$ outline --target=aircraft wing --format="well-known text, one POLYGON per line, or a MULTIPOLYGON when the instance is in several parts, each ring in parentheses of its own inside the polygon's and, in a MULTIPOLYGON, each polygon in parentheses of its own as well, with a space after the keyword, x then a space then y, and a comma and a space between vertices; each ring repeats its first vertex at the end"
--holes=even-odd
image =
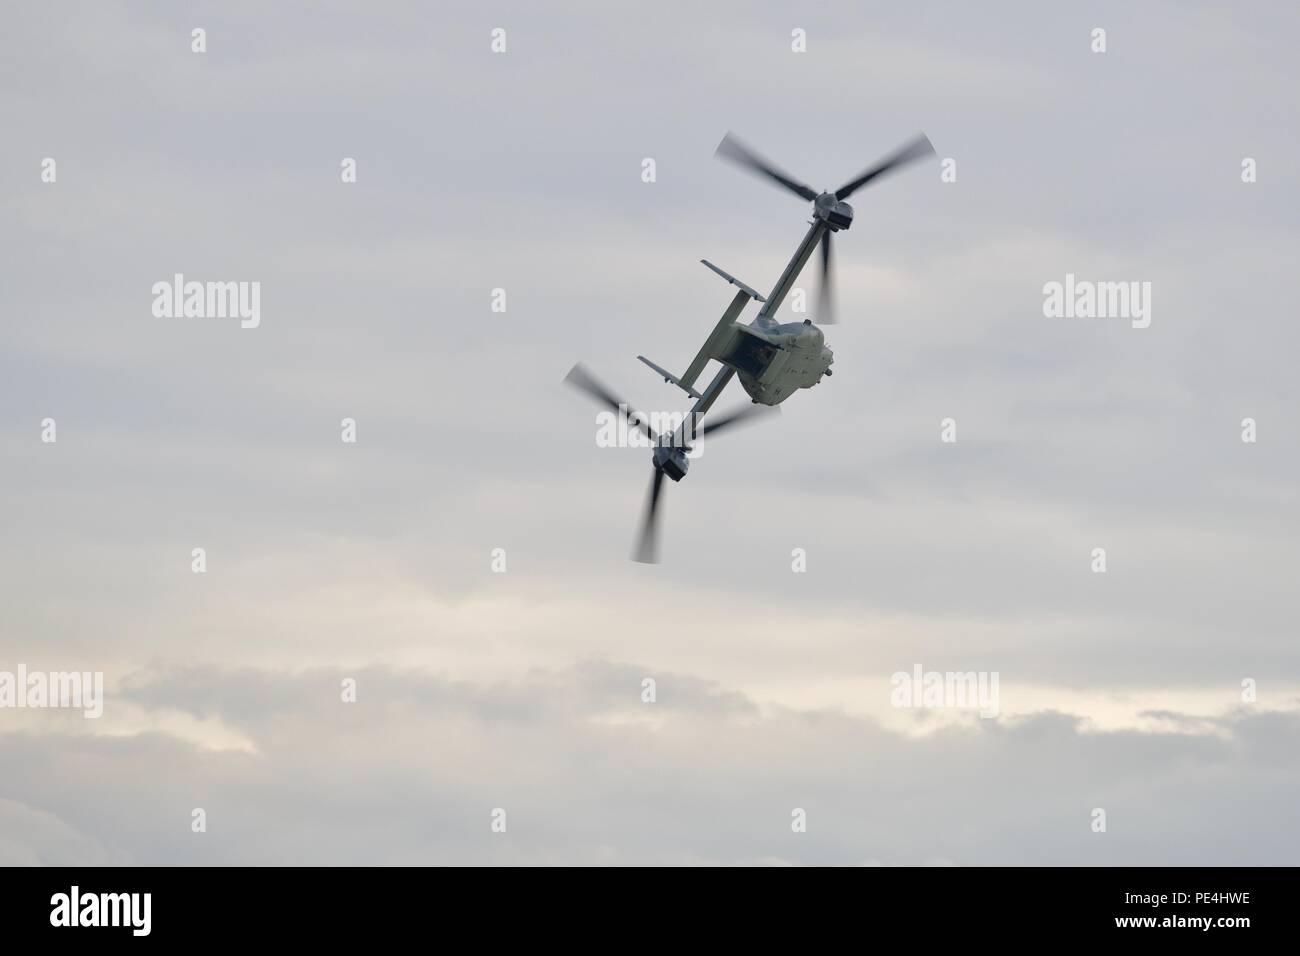
POLYGON ((666 381, 674 383, 697 399, 700 394, 694 387, 709 360, 718 359, 732 352, 737 336, 743 334, 734 324, 751 298, 761 302, 766 300, 754 290, 706 260, 700 260, 710 269, 737 287, 738 291, 697 354, 681 377, 677 378, 643 356, 638 356, 639 359, 664 377, 666 381))

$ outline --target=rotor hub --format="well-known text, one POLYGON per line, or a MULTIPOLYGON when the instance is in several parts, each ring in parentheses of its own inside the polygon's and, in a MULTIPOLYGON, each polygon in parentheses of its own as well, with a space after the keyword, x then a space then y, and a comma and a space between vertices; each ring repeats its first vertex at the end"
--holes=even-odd
POLYGON ((826 222, 833 231, 837 231, 850 228, 853 220, 854 212, 853 208, 846 202, 837 198, 835 194, 830 192, 823 192, 814 199, 815 216, 826 222))
POLYGON ((653 458, 653 465, 656 470, 661 471, 676 483, 686 476, 689 465, 686 449, 667 445, 659 445, 654 449, 653 458))

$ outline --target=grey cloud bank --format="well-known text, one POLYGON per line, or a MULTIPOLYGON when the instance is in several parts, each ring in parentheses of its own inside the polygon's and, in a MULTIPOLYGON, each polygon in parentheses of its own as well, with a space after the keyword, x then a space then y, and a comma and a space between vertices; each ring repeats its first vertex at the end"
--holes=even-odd
POLYGON ((0 664, 108 673, 104 719, 73 729, 59 714, 0 712, 0 858, 7 862, 1295 862, 1295 570, 1300 564, 1294 359, 1300 336, 1286 305, 1297 254, 1295 166, 1298 10, 1286 3, 1254 4, 1249 17, 1170 5, 1100 5, 1084 20, 1031 3, 919 10, 734 3, 629 14, 603 4, 356 8, 107 4, 21 6, 5 12, 0 243, 10 267, 0 288, 0 580, 0 664), (680 369, 724 308, 729 293, 696 260, 706 258, 765 289, 798 239, 806 209, 710 158, 728 127, 820 186, 834 184, 921 128, 958 168, 955 184, 915 170, 864 192, 837 255, 841 281, 834 381, 791 401, 782 420, 712 448, 667 504, 665 565, 648 571, 625 562, 646 475, 641 451, 594 447, 590 409, 558 383, 579 358, 646 410, 681 409, 677 394, 634 360, 638 352, 680 369), (942 671, 999 671, 1004 705, 1029 684, 1047 694, 1043 711, 910 736, 875 721, 860 689, 918 661, 942 671), (1151 325, 1045 318, 1042 287, 1066 275, 1150 281, 1160 306, 1151 325), (260 281, 266 305, 254 335, 229 321, 155 318, 151 285, 179 273, 194 280, 260 281), (1140 708, 1149 699, 1171 731, 1093 727, 1112 698, 1140 708), (487 30, 507 27, 511 52, 493 57, 487 30), (494 838, 487 812, 508 807, 510 833, 494 838), (339 679, 359 676, 358 703, 339 702, 339 679), (659 703, 640 704, 641 677, 658 677, 659 703), (789 833, 790 808, 808 809, 808 834, 789 833), (1090 54, 1089 30, 1108 29, 1109 52, 1090 54), (207 28, 208 53, 189 53, 189 30, 207 28), (808 54, 789 53, 792 27, 808 30, 808 54), (194 806, 209 810, 209 832, 189 831, 194 806), (1258 158, 1259 182, 1240 182, 1244 156, 1258 158), (508 574, 489 573, 495 547, 509 552, 508 574), (339 182, 342 158, 357 158, 357 183, 339 182), (357 444, 339 443, 341 419, 356 419, 357 444), (1101 806, 1111 828, 1093 835, 1087 814, 1101 806), (207 574, 189 572, 193 547, 208 551, 207 574), (1258 704, 1239 700, 1243 678, 1259 681, 1258 704), (939 444, 940 420, 952 416, 958 442, 939 444), (58 182, 40 182, 42 158, 58 160, 58 182), (1109 552, 1105 576, 1088 571, 1097 546, 1109 552), (807 550, 808 574, 790 573, 794 547, 807 550), (40 442, 44 418, 58 420, 58 443, 40 442), (1257 443, 1240 441, 1244 417, 1259 422, 1257 443), (488 308, 495 287, 508 290, 508 312, 488 308), (657 183, 638 177, 645 156, 657 159, 657 183), (233 735, 248 749, 211 749, 233 735))
POLYGON ((1260 863, 1286 863, 1298 851, 1289 813, 1300 793, 1296 715, 1253 715, 1243 710, 1208 722, 1214 732, 1090 733, 1067 715, 1046 713, 1010 723, 979 722, 912 740, 840 713, 759 707, 744 696, 691 678, 659 673, 656 703, 639 701, 642 667, 590 660, 570 669, 487 686, 413 672, 357 671, 358 703, 338 704, 339 671, 283 672, 198 669, 137 675, 125 697, 154 709, 181 709, 237 728, 256 744, 256 753, 202 750, 154 733, 109 741, 76 734, 57 738, 57 750, 25 735, 0 735, 0 756, 17 774, 11 799, 28 814, 40 805, 81 841, 45 847, 40 831, 9 836, 9 858, 43 862, 322 863, 792 863, 1135 864, 1154 857, 1175 865, 1217 862, 1231 845, 1260 863), (102 778, 92 794, 55 786, 50 772, 67 758, 90 761, 102 778), (209 832, 187 833, 190 795, 201 794, 209 832), (489 810, 504 807, 511 822, 505 834, 491 833, 489 810), (1089 827, 1093 807, 1107 809, 1108 831, 1097 835, 1089 827), (808 811, 808 833, 790 832, 793 807, 808 811), (1262 775, 1270 781, 1266 797, 1247 783, 1262 775), (1197 801, 1178 798, 1191 787, 1197 801))

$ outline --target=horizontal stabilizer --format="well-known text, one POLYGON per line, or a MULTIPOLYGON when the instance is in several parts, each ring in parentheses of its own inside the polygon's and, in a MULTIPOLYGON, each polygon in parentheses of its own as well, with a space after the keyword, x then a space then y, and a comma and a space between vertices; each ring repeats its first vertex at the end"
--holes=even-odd
POLYGON ((692 387, 686 384, 679 378, 645 357, 639 355, 638 359, 661 375, 666 382, 671 382, 684 390, 692 397, 698 399, 702 397, 701 394, 692 387))
POLYGON ((707 260, 701 259, 700 261, 715 273, 743 291, 751 298, 764 303, 766 299, 756 291, 707 260))

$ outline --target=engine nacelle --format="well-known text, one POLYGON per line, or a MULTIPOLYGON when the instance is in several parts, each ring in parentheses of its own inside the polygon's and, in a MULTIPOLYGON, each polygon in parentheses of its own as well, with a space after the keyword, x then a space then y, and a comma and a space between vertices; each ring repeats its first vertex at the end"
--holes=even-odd
POLYGON ((854 210, 848 203, 837 199, 833 193, 822 193, 815 201, 815 214, 829 225, 833 231, 837 231, 850 228, 853 220, 854 210))
POLYGON ((654 447, 653 462, 656 469, 660 470, 676 483, 686 476, 689 465, 686 449, 664 445, 654 447))

